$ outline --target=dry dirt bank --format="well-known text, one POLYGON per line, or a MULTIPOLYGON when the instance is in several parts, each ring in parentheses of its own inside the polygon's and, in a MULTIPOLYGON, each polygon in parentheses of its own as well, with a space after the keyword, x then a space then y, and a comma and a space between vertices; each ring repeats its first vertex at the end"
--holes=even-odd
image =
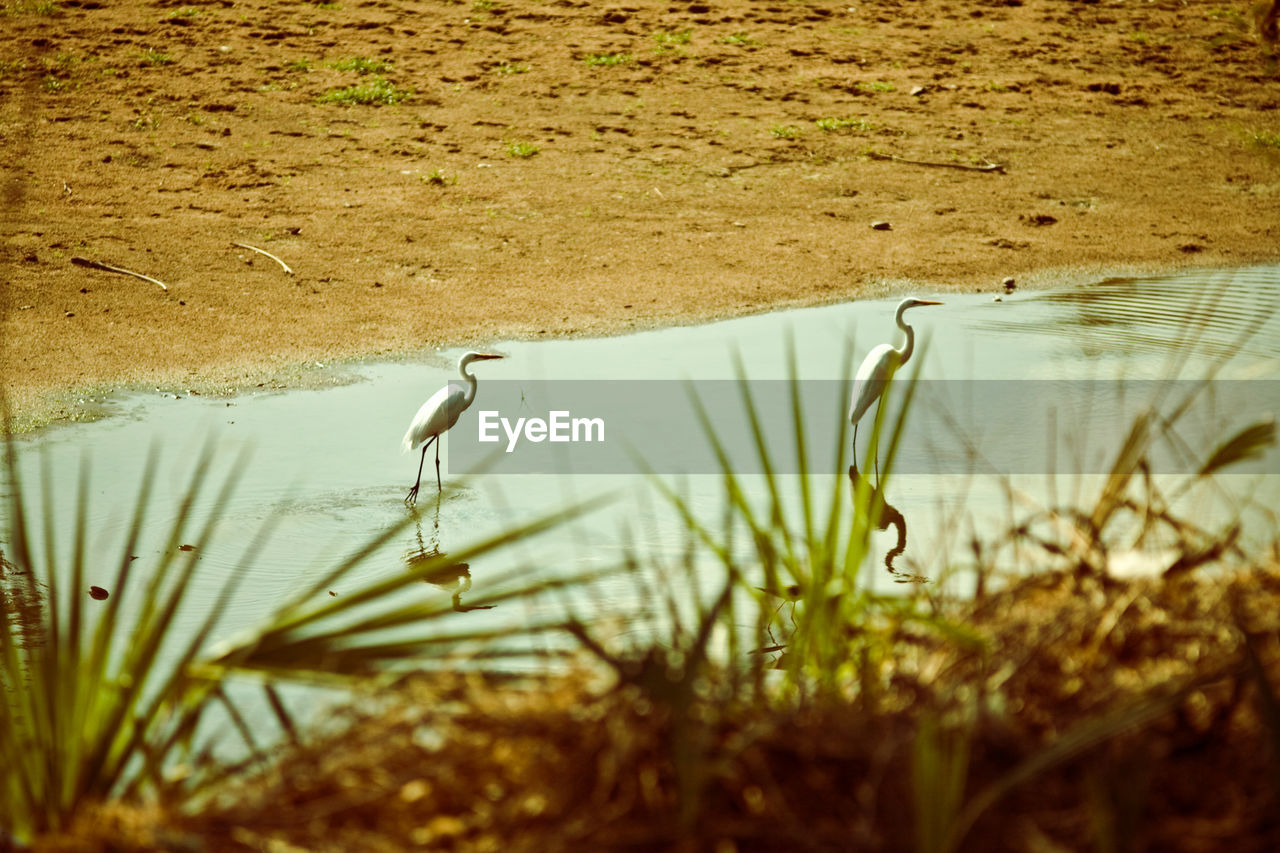
POLYGON ((123 3, 9 0, 0 17, 0 137, 7 177, 0 370, 18 409, 37 420, 78 416, 66 392, 132 382, 212 390, 307 378, 297 366, 483 339, 602 333, 864 296, 917 283, 928 289, 992 287, 1004 276, 1091 275, 1112 269, 1244 264, 1280 255, 1280 76, 1257 44, 1244 3, 1033 0, 595 2, 186 0, 123 3), (72 257, 103 261, 166 281, 168 291, 144 281, 74 265, 72 257), (273 261, 234 242, 269 250, 295 270, 289 276, 273 261))

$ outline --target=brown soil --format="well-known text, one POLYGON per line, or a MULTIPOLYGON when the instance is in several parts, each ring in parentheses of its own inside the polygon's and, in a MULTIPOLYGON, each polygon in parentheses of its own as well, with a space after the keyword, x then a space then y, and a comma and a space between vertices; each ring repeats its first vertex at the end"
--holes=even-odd
POLYGON ((130 2, 7 0, 0 11, 0 139, 9 176, 0 365, 11 401, 34 421, 79 416, 70 393, 125 383, 229 391, 266 381, 304 382, 302 365, 488 339, 605 333, 900 290, 993 287, 1008 274, 1032 284, 1126 269, 1246 264, 1280 255, 1280 76, 1258 43, 1245 4, 1220 0, 1133 2, 1048 0, 669 2, 298 0, 162 0, 130 2), (406 98, 385 106, 322 103, 324 95, 381 78, 406 98), (72 257, 101 261, 158 278, 170 287, 71 264, 72 257), (379 73, 332 67, 351 57, 387 63, 379 73), (290 277, 273 261, 233 242, 265 248, 296 270, 290 277), (628 61, 591 65, 589 57, 620 54, 628 61))

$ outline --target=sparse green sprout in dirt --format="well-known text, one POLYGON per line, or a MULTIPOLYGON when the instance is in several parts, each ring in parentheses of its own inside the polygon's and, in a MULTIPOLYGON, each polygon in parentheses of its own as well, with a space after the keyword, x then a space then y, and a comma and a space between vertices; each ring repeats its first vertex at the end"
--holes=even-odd
POLYGON ((177 20, 189 20, 200 16, 203 12, 193 7, 184 7, 179 9, 173 10, 168 13, 167 18, 177 20))
POLYGON ((793 125, 780 125, 771 128, 770 132, 775 138, 786 139, 793 139, 799 136, 800 132, 799 128, 793 125))
POLYGON ((391 65, 389 61, 364 57, 348 57, 329 63, 329 67, 342 71, 355 71, 360 74, 385 74, 391 70, 391 65))
POLYGON ((737 46, 752 47, 759 46, 759 42, 754 39, 746 33, 736 33, 723 37, 720 41, 725 44, 737 46))
POLYGON ((52 62, 46 59, 42 62, 46 67, 71 68, 82 62, 90 62, 94 61, 98 58, 92 54, 88 54, 83 57, 77 57, 74 53, 68 52, 59 52, 54 58, 52 62))
POLYGON ((61 12, 56 3, 51 0, 16 0, 16 2, 6 3, 0 10, 0 16, 16 14, 27 14, 51 16, 61 12))
POLYGON ((994 81, 988 81, 986 86, 987 90, 996 93, 1004 93, 1010 91, 1009 87, 1003 84, 998 83, 994 81))
POLYGON ((1249 142, 1254 145, 1259 147, 1268 148, 1280 151, 1280 132, 1270 131, 1254 131, 1249 136, 1249 142))
POLYGON ((540 147, 532 143, 521 141, 515 141, 507 144, 507 152, 509 156, 519 158, 528 158, 533 156, 539 152, 540 147))
POLYGON ((1223 7, 1216 7, 1206 11, 1206 17, 1213 19, 1224 19, 1234 23, 1238 22, 1243 25, 1244 21, 1243 15, 1238 9, 1223 7))
POLYGON ((293 60, 285 63, 285 69, 291 72, 306 73, 311 72, 312 64, 311 60, 304 58, 293 60))
POLYGON ((848 129, 866 132, 874 129, 872 123, 862 119, 829 117, 816 120, 815 124, 821 130, 828 133, 848 129))
POLYGON ((336 103, 348 105, 365 105, 374 106, 393 105, 411 97, 412 92, 400 89, 383 77, 377 77, 369 82, 327 92, 317 100, 321 103, 336 103))
POLYGON ((521 63, 505 63, 505 62, 492 69, 497 73, 506 75, 523 74, 529 72, 529 66, 521 63))
POLYGON ((692 33, 692 29, 686 29, 681 31, 657 31, 652 34, 652 38, 657 43, 659 50, 668 49, 672 49, 678 46, 688 45, 691 41, 692 33))
POLYGON ((887 93, 895 91, 894 85, 890 83, 881 81, 872 81, 868 82, 858 82, 857 89, 862 92, 869 93, 887 93))
POLYGON ((157 67, 171 64, 174 60, 171 54, 155 50, 149 49, 140 53, 140 59, 143 64, 157 67))
POLYGON ((584 59, 587 65, 592 67, 609 66, 614 66, 629 63, 633 57, 626 53, 614 53, 612 54, 588 54, 584 59))
POLYGON ((46 75, 42 82, 42 88, 46 91, 52 93, 56 93, 62 89, 65 83, 52 75, 46 75))
POLYGON ((474 0, 472 7, 473 11, 480 12, 488 12, 494 9, 497 4, 491 0, 474 0))

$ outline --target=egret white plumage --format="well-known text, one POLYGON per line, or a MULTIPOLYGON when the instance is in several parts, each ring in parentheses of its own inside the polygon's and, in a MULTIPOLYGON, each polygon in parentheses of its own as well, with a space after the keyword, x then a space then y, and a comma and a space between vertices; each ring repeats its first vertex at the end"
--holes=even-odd
MULTIPOLYGON (((905 322, 904 314, 909 308, 944 304, 938 301, 908 297, 898 305, 894 321, 905 334, 905 341, 902 347, 896 348, 887 343, 876 346, 867 354, 856 372, 851 398, 850 419, 854 427, 853 446, 856 458, 856 438, 859 421, 875 403, 881 399, 884 390, 896 370, 907 362, 914 350, 914 333, 912 327, 905 322)), ((876 474, 878 479, 878 458, 876 474)))
POLYGON ((422 453, 416 481, 404 501, 412 506, 416 501, 427 450, 434 441, 436 447, 435 459, 438 491, 442 491, 440 472, 439 443, 440 436, 454 425, 460 416, 473 402, 477 391, 477 379, 466 369, 473 361, 503 358, 503 356, 472 351, 461 356, 458 365, 459 373, 467 383, 466 388, 456 383, 450 383, 431 396, 418 411, 402 441, 402 449, 407 452, 422 444, 422 453))

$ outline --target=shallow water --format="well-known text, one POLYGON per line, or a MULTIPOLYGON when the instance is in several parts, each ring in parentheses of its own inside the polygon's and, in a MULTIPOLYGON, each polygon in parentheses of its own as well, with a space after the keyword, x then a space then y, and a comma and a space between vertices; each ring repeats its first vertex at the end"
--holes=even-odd
MULTIPOLYGON (((242 449, 252 455, 231 498, 218 507, 218 534, 199 554, 194 601, 208 601, 237 563, 251 533, 269 516, 276 526, 268 544, 253 559, 226 626, 228 630, 263 618, 280 600, 365 542, 406 517, 413 518, 408 531, 366 563, 348 584, 403 571, 417 555, 452 551, 520 520, 587 498, 601 505, 585 520, 475 563, 423 591, 466 612, 458 615, 474 627, 511 624, 554 613, 564 600, 545 604, 545 614, 512 604, 490 610, 467 610, 486 590, 486 579, 517 564, 539 577, 621 562, 629 552, 676 561, 687 542, 681 526, 639 474, 494 474, 464 480, 449 474, 443 499, 432 488, 432 460, 425 465, 422 498, 413 510, 402 502, 419 461, 400 452, 400 437, 420 403, 455 374, 456 351, 442 353, 432 364, 382 364, 357 368, 362 382, 325 390, 261 393, 228 400, 132 394, 112 401, 116 415, 100 422, 55 428, 20 440, 20 472, 30 497, 40 498, 50 489, 54 518, 68 524, 81 462, 88 460, 91 546, 96 554, 117 554, 120 550, 149 448, 157 444, 162 456, 146 534, 136 550, 139 572, 155 563, 195 459, 208 440, 217 442, 210 480, 222 481, 242 449)), ((946 305, 910 312, 924 380, 1037 380, 1037 389, 1055 388, 1055 382, 1202 377, 1213 368, 1223 380, 1270 380, 1243 411, 1238 404, 1217 413, 1206 429, 1222 438, 1276 403, 1274 380, 1280 380, 1280 267, 1101 282, 1081 290, 1018 292, 994 302, 991 294, 939 296, 946 305)), ((485 403, 486 391, 514 382, 733 380, 736 352, 752 381, 788 378, 791 347, 802 379, 840 381, 873 343, 899 339, 891 319, 897 300, 868 301, 757 316, 607 339, 496 343, 492 348, 508 357, 472 366, 480 380, 478 402, 457 429, 485 403)), ((994 534, 1006 520, 1010 486, 1046 503, 1087 500, 1102 486, 1098 468, 1071 468, 1060 456, 1042 471, 1024 471, 998 482, 952 471, 900 475, 888 484, 885 497, 910 531, 896 567, 905 574, 936 575, 945 566, 966 560, 971 531, 994 534)), ((1243 513, 1253 537, 1269 537, 1280 505, 1279 476, 1225 477, 1228 499, 1209 496, 1212 505, 1196 518, 1212 519, 1214 513, 1243 513)), ((592 612, 635 610, 643 593, 625 576, 607 583, 574 605, 592 612)), ((721 516, 721 479, 710 475, 673 478, 709 524, 721 516)), ((997 446, 1027 432, 992 412, 966 424, 970 433, 997 446)), ((1124 434, 1107 433, 1075 458, 1112 458, 1124 434)), ((88 583, 110 587, 115 566, 95 566, 88 583)), ((878 536, 879 556, 896 546, 895 525, 878 536)), ((888 589, 897 578, 875 565, 872 582, 888 589)), ((212 487, 197 507, 197 517, 212 512, 212 487)), ((1253 470, 1278 471, 1274 451, 1253 470)), ((1069 426, 1074 404, 1062 397, 1062 425, 1069 426)), ((202 614, 196 605, 182 619, 194 626, 202 614)), ((54 549, 70 549, 69 535, 60 533, 54 549)), ((742 413, 718 412, 725 423, 742 413)))

